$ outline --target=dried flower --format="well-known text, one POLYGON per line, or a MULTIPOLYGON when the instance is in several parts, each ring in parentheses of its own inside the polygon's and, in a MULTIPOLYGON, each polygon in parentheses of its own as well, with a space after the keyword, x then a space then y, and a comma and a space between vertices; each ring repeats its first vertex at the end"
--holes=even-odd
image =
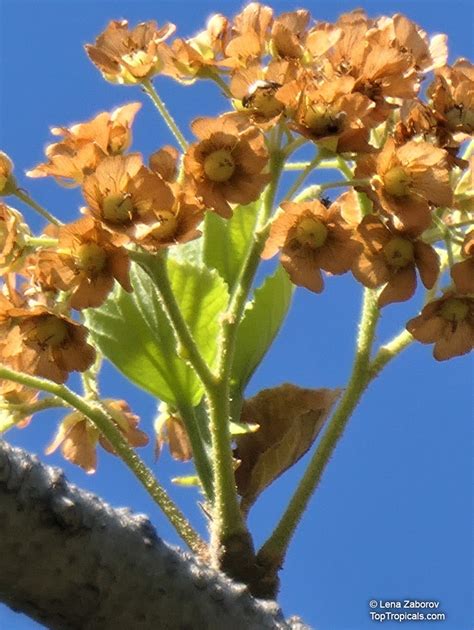
POLYGON ((283 212, 277 216, 272 224, 270 233, 261 258, 270 258, 281 249, 280 261, 289 274, 291 279, 296 285, 303 286, 314 292, 321 292, 324 286, 321 269, 331 274, 339 275, 348 271, 361 247, 354 237, 354 230, 341 218, 339 203, 334 203, 328 208, 319 201, 297 203, 291 202, 282 203, 283 212))
POLYGON ((138 83, 144 80, 149 79, 161 71, 163 67, 162 44, 175 30, 175 26, 168 23, 159 28, 155 20, 138 24, 135 28, 129 29, 127 20, 110 21, 104 32, 98 36, 94 45, 85 45, 86 53, 108 81, 129 84, 138 83))
POLYGON ((204 205, 226 218, 232 216, 231 204, 247 204, 257 199, 269 179, 269 175, 261 173, 269 160, 262 132, 256 127, 246 127, 242 129, 232 116, 222 116, 217 118, 198 118, 193 123, 191 128, 200 141, 190 146, 184 157, 185 174, 189 180, 190 189, 197 197, 201 198, 204 205))
POLYGON ((69 303, 71 308, 80 309, 99 306, 104 302, 117 280, 126 291, 132 291, 129 276, 129 258, 125 249, 114 244, 112 234, 103 228, 99 223, 89 216, 84 217, 73 223, 61 227, 58 232, 58 249, 40 251, 36 259, 36 268, 32 274, 40 284, 71 292, 69 303))
POLYGON ((101 160, 108 155, 117 155, 126 150, 131 144, 131 126, 136 114, 141 107, 141 103, 135 102, 117 108, 111 112, 102 112, 89 121, 74 125, 69 128, 62 127, 50 129, 54 136, 63 136, 62 140, 47 146, 45 151, 48 161, 39 165, 26 173, 30 177, 39 177, 54 176, 59 184, 69 185, 77 185, 83 182, 84 177, 94 172, 101 160))
POLYGON ((453 265, 451 269, 451 276, 458 291, 464 294, 474 294, 474 230, 472 230, 466 234, 461 250, 461 254, 466 259, 453 265))
POLYGON ((423 309, 420 315, 412 319, 407 323, 406 327, 416 340, 424 344, 435 343, 433 354, 434 358, 439 361, 446 360, 455 356, 460 356, 468 353, 474 348, 474 298, 452 291, 445 293, 442 297, 428 303, 423 309))
POLYGON ((355 261, 352 269, 354 275, 365 287, 374 288, 386 285, 378 299, 379 308, 394 302, 405 301, 412 297, 416 288, 416 270, 418 270, 421 279, 425 287, 429 289, 433 287, 439 273, 439 258, 434 249, 419 238, 419 234, 400 231, 385 223, 378 217, 374 215, 366 215, 358 227, 357 231, 363 248, 355 261))

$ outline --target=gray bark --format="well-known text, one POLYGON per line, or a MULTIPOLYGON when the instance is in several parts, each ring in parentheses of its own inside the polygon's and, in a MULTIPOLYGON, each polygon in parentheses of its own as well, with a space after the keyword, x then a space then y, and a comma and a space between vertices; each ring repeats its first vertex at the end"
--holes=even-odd
POLYGON ((15 610, 23 612, 49 628, 64 630, 122 630, 160 629, 165 630, 261 630, 265 628, 302 630, 306 627, 296 619, 285 621, 276 603, 254 600, 242 585, 237 585, 201 563, 191 555, 168 545, 159 538, 147 517, 133 514, 128 509, 113 509, 97 497, 68 483, 60 470, 45 466, 35 457, 0 440, 0 600, 15 610))

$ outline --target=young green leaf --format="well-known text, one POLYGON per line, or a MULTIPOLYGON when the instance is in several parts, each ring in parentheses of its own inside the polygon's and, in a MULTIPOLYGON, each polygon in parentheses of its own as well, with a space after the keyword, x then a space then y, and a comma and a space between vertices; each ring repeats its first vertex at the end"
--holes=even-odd
POLYGON ((282 325, 290 305, 294 287, 284 269, 280 265, 274 274, 267 277, 261 286, 255 290, 253 299, 247 304, 242 321, 238 329, 232 376, 236 391, 242 392, 256 368, 260 364, 282 325))
POLYGON ((211 211, 206 214, 204 231, 203 248, 203 260, 206 265, 217 270, 220 275, 226 282, 231 290, 235 285, 239 271, 248 252, 256 222, 258 201, 245 206, 239 206, 234 209, 232 219, 223 219, 211 211))

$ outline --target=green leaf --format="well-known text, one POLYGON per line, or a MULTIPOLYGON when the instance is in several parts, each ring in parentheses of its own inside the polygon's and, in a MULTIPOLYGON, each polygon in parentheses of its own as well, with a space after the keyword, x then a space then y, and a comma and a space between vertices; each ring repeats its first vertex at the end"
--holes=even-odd
MULTIPOLYGON (((175 336, 150 275, 137 265, 133 264, 131 270, 131 281, 135 292, 128 294, 119 287, 100 309, 88 309, 86 319, 92 338, 106 357, 133 382, 166 403, 176 405, 184 400, 194 406, 200 403, 203 393, 203 388, 198 378, 182 358, 178 356, 175 336)), ((211 366, 216 356, 219 333, 219 315, 226 308, 228 296, 225 284, 215 271, 171 259, 167 263, 170 280, 179 307, 204 358, 211 366)), ((149 264, 152 272, 154 258, 150 255, 149 264)))
POLYGON ((256 368, 260 364, 282 325, 289 308, 294 288, 285 270, 280 265, 274 274, 267 277, 261 286, 255 290, 253 298, 247 305, 244 312, 244 316, 238 330, 232 374, 235 389, 242 392, 256 368))
POLYGON ((176 345, 171 327, 158 299, 155 288, 144 272, 136 269, 132 266, 131 276, 134 293, 130 295, 118 286, 107 301, 99 309, 87 309, 86 314, 86 323, 91 333, 92 338, 104 355, 131 381, 153 395, 171 404, 175 404, 177 395, 186 389, 189 391, 196 387, 196 378, 184 362, 176 354, 176 345), (143 317, 143 307, 148 311, 148 318, 143 317))
POLYGON ((203 260, 206 265, 217 270, 220 275, 227 283, 230 290, 234 287, 240 269, 249 249, 256 223, 258 202, 255 202, 246 206, 239 206, 234 209, 232 219, 223 219, 212 212, 207 212, 205 219, 203 253, 203 260))

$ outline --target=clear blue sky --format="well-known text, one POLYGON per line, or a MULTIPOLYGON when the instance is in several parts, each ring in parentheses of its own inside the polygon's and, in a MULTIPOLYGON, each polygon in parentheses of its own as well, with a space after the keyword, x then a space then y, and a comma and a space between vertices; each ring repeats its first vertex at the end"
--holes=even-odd
MULTIPOLYGON (((473 360, 465 357, 438 364, 432 359, 430 346, 413 345, 393 363, 366 394, 336 452, 292 546, 282 574, 281 603, 287 616, 296 613, 319 630, 366 630, 378 624, 369 618, 368 600, 412 598, 438 600, 448 620, 432 624, 445 630, 470 630, 472 626, 472 462, 473 458, 472 403, 473 360)), ((153 2, 42 1, 0 0, 1 91, 0 147, 15 160, 17 176, 33 197, 67 221, 75 219, 82 199, 77 191, 65 191, 49 180, 26 180, 21 173, 41 161, 50 126, 77 122, 131 100, 144 100, 138 89, 113 86, 105 82, 83 53, 83 43, 92 42, 110 19, 127 18, 132 23, 153 18, 177 23, 179 35, 191 35, 201 28, 210 13, 219 11, 231 16, 243 6, 234 0, 153 2)), ((346 382, 351 359, 353 333, 360 302, 360 287, 348 276, 328 280, 325 292, 318 296, 298 289, 292 311, 269 356, 250 384, 249 393, 286 381, 309 387, 335 387, 346 382)), ((9 432, 8 440, 39 454, 50 463, 64 467, 71 481, 95 492, 115 506, 129 505, 136 511, 148 513, 163 538, 177 544, 174 533, 141 488, 119 461, 101 451, 98 474, 90 476, 64 462, 60 455, 43 456, 43 449, 53 436, 58 415, 48 412, 38 416, 27 430, 9 432)), ((322 1, 306 3, 316 19, 333 20, 341 13, 361 5, 372 15, 403 12, 431 33, 444 32, 449 36, 451 62, 458 56, 473 57, 473 10, 470 1, 355 2, 322 1)), ((160 78, 155 83, 184 130, 193 116, 218 114, 224 108, 213 85, 205 83, 185 88, 160 78)), ((268 534, 303 469, 305 460, 270 489, 250 516, 258 543, 268 534)), ((150 397, 126 383, 112 368, 105 369, 102 381, 103 394, 126 398, 150 431, 156 403, 150 397)), ((134 148, 147 154, 170 141, 166 128, 147 101, 136 120, 134 148)), ((158 477, 203 528, 194 492, 173 487, 167 479, 184 471, 164 455, 156 467, 158 477)), ((394 333, 418 310, 419 300, 384 309, 380 334, 382 342, 394 333)), ((0 629, 29 630, 40 626, 0 605, 0 629)), ((272 5, 279 11, 295 9, 305 4, 279 0, 272 5)), ((152 466, 152 447, 142 453, 152 466)), ((423 623, 409 622, 412 630, 425 627, 423 623)), ((385 622, 384 629, 398 627, 397 622, 385 622)), ((31 218, 36 230, 42 224, 31 218)))

